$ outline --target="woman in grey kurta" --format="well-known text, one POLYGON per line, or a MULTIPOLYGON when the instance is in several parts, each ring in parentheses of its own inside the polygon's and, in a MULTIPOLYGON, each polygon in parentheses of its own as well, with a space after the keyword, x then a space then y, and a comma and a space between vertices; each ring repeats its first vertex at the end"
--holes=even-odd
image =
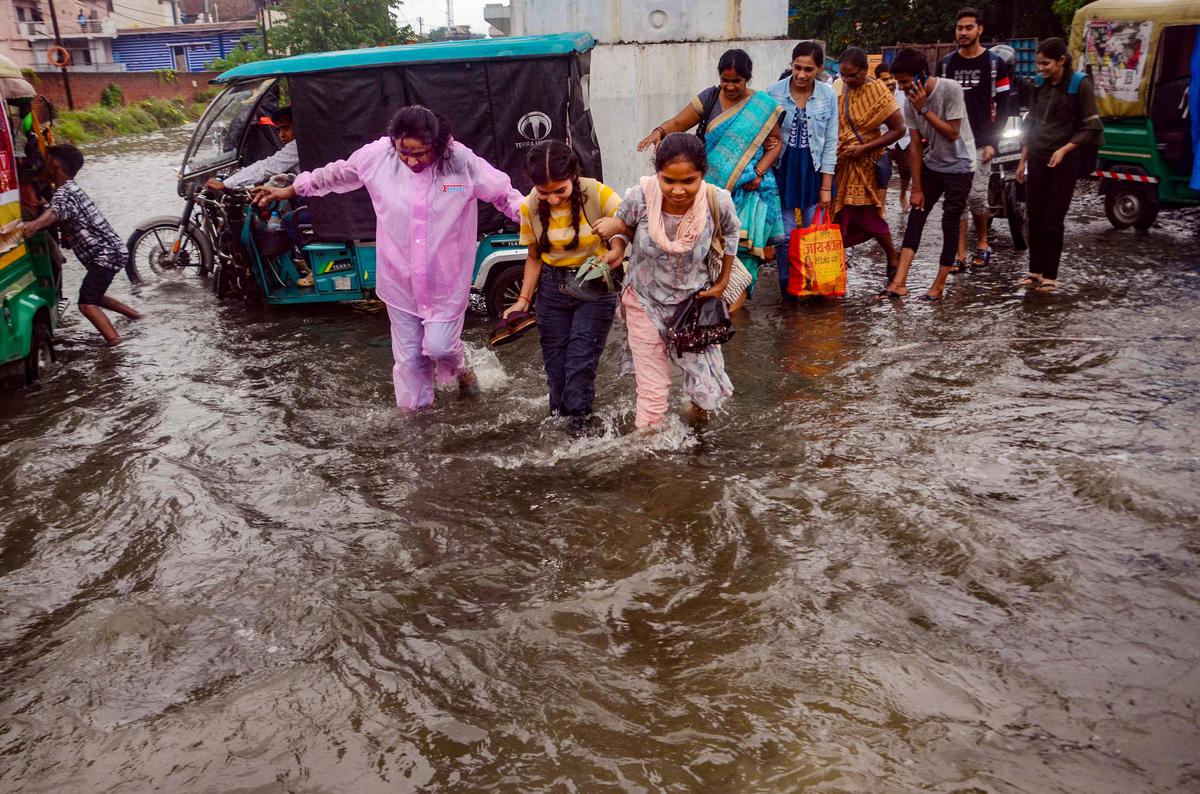
MULTIPOLYGON (((668 325, 678 306, 696 293, 726 285, 716 285, 708 270, 707 258, 714 232, 723 235, 727 252, 736 252, 740 226, 730 192, 702 183, 705 165, 703 145, 693 146, 687 141, 664 141, 656 161, 657 176, 644 178, 639 186, 629 189, 616 216, 632 231, 627 278, 621 306, 628 332, 621 374, 635 374, 638 379, 637 427, 648 427, 661 421, 666 412, 671 362, 683 369, 683 387, 690 401, 703 410, 716 409, 734 390, 726 373, 720 346, 713 345, 699 352, 674 355, 664 341, 668 325), (672 197, 681 190, 676 186, 692 172, 700 176, 689 208, 680 208, 672 197), (684 252, 667 250, 680 239, 681 227, 690 225, 695 238, 684 252), (718 219, 714 222, 706 190, 717 190, 718 219), (682 148, 665 164, 662 157, 682 148), (671 209, 684 211, 673 215, 671 209), (670 192, 664 201, 664 189, 670 192)), ((679 138, 699 139, 678 133, 679 138)), ((728 279, 728 267, 722 277, 728 279)))

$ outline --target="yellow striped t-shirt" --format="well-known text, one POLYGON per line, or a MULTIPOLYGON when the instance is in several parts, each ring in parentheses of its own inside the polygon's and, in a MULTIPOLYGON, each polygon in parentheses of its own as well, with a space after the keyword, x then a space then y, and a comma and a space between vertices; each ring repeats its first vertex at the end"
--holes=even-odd
MULTIPOLYGON (((542 262, 557 267, 577 267, 589 257, 604 252, 607 248, 581 212, 578 247, 570 251, 566 247, 575 236, 571 218, 570 201, 551 209, 548 233, 550 251, 541 253, 542 262)), ((620 196, 611 188, 599 182, 599 199, 604 217, 613 217, 621 203, 620 196)), ((521 203, 520 244, 527 245, 536 242, 529 216, 531 202, 527 200, 521 203)))

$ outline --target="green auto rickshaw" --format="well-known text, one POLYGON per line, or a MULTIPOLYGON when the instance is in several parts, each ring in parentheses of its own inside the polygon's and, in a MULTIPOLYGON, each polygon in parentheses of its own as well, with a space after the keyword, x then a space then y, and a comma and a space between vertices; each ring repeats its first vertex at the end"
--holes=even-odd
POLYGON ((21 76, 19 66, 0 55, 0 105, 6 112, 0 113, 0 381, 32 383, 42 378, 54 360, 53 336, 59 318, 58 299, 59 285, 47 235, 41 232, 25 242, 16 227, 21 219, 21 202, 18 175, 19 162, 7 107, 8 100, 32 98, 34 90, 21 76))
POLYGON ((1200 3, 1195 0, 1097 0, 1076 11, 1070 31, 1070 47, 1079 68, 1092 74, 1105 137, 1098 153, 1097 175, 1109 220, 1117 228, 1149 229, 1160 210, 1200 205, 1200 191, 1192 187, 1195 152, 1189 98, 1200 92, 1200 75, 1193 75, 1191 66, 1200 38, 1200 3))

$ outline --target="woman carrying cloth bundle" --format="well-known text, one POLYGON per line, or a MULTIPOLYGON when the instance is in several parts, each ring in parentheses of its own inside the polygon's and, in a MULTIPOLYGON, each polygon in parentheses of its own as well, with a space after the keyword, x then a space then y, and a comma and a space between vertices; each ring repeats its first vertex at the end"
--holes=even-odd
POLYGON ((889 281, 895 272, 899 258, 884 213, 884 185, 879 185, 876 165, 885 155, 886 149, 903 137, 906 129, 898 103, 886 83, 869 78, 867 56, 862 49, 851 47, 843 53, 839 62, 841 89, 838 97, 840 116, 837 163, 832 211, 841 229, 844 247, 849 248, 874 238, 884 250, 888 258, 887 273, 889 281))
MULTIPOLYGON (((741 224, 739 258, 757 282, 757 271, 762 260, 774 257, 774 245, 785 237, 778 189, 772 167, 782 152, 780 123, 784 110, 766 93, 753 90, 748 85, 752 75, 752 61, 744 50, 730 49, 722 55, 718 64, 720 86, 705 89, 673 118, 660 124, 637 145, 639 151, 658 144, 671 132, 683 132, 699 125, 698 135, 704 140, 708 166, 706 181, 730 192, 741 224)), ((740 299, 730 309, 741 306, 740 299)))
MULTIPOLYGON (((721 348, 716 343, 696 352, 676 353, 668 343, 668 329, 679 307, 691 298, 720 297, 727 285, 734 258, 732 252, 740 231, 735 208, 728 192, 705 183, 707 165, 704 146, 695 136, 678 133, 669 135, 656 150, 654 177, 643 177, 638 186, 629 190, 615 216, 631 240, 628 272, 619 307, 625 321, 627 338, 621 366, 622 374, 634 373, 637 385, 636 428, 651 429, 666 421, 673 363, 683 370, 683 388, 698 416, 718 408, 734 391, 726 372, 721 348), (724 239, 721 272, 714 278, 708 263, 714 235, 724 239)), ((614 237, 617 246, 625 243, 614 237)))

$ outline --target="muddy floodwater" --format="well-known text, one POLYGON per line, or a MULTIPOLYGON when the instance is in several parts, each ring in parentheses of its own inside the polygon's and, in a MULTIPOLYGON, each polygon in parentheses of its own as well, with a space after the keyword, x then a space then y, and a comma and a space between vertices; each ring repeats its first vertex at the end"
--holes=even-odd
MULTIPOLYGON (((633 381, 617 378, 618 324, 600 366, 600 436, 574 440, 548 417, 536 334, 492 353, 483 317, 469 319, 465 335, 484 393, 471 401, 446 392, 434 409, 406 418, 393 410, 386 314, 379 305, 253 310, 218 303, 200 282, 132 286, 119 275, 113 294, 147 313, 142 323, 118 322, 127 344, 109 351, 71 305, 55 375, 39 387, 4 394, 0 430, 0 792, 1197 792, 1200 780, 1200 213, 1164 213, 1148 235, 1111 230, 1095 196, 1081 195, 1070 214, 1060 294, 1027 296, 1013 285, 1024 269, 1000 220, 992 271, 953 278, 942 304, 876 303, 883 263, 868 246, 854 252, 846 299, 785 309, 769 273, 725 352, 736 393, 725 412, 699 427, 677 418, 659 436, 633 436, 633 381)), ((124 237, 141 218, 178 211, 173 178, 188 130, 91 148, 80 180, 124 237)), ((939 228, 935 217, 910 284, 916 294, 933 277, 939 228)), ((74 299, 82 269, 69 262, 66 293, 74 299)))

